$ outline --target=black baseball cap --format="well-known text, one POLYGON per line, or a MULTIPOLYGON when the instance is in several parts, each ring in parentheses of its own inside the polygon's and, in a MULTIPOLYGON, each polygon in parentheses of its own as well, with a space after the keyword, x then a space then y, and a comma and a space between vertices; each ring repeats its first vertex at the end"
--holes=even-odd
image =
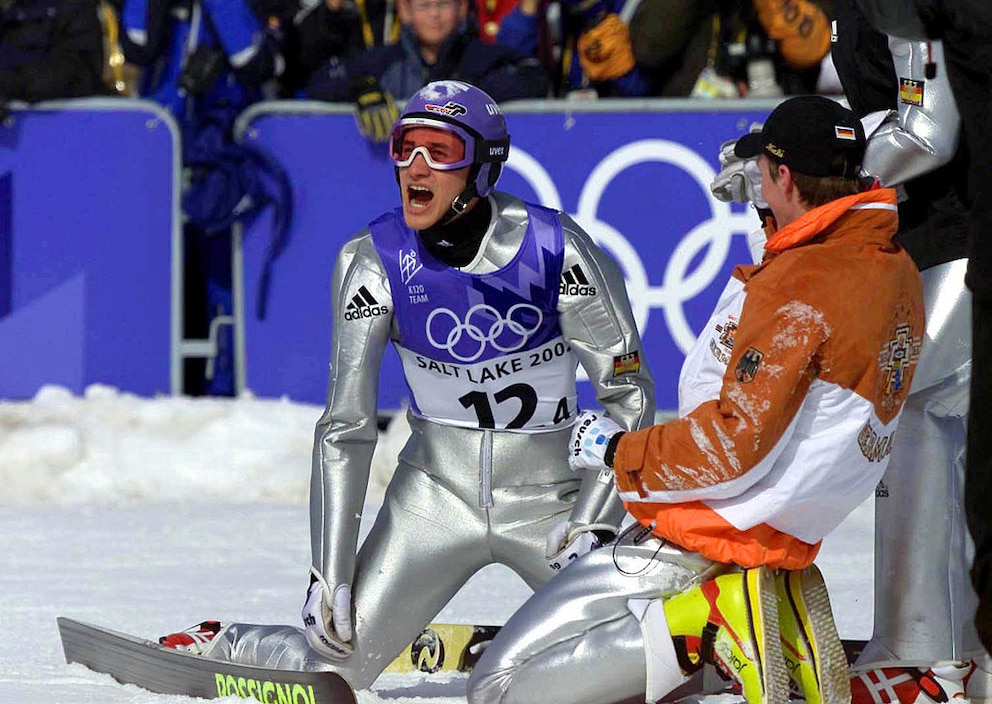
POLYGON ((831 99, 821 96, 812 95, 791 98, 783 102, 774 109, 765 122, 761 131, 747 134, 737 141, 734 151, 739 158, 751 158, 764 154, 774 161, 788 166, 795 172, 815 177, 838 176, 852 178, 858 176, 864 158, 866 139, 863 127, 853 112, 831 99))

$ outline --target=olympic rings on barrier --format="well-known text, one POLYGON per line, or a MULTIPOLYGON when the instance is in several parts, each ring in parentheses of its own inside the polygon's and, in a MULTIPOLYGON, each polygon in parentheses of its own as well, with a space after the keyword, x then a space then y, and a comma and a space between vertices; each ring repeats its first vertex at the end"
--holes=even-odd
MULTIPOLYGON (((686 354, 699 333, 691 327, 686 310, 686 304, 722 279, 733 237, 745 236, 758 227, 757 221, 752 212, 735 212, 728 203, 719 202, 709 193, 709 185, 716 173, 711 163, 691 148, 673 141, 658 139, 643 139, 618 147, 596 164, 583 185, 573 217, 602 246, 617 260, 624 274, 632 307, 642 338, 646 337, 649 314, 654 309, 661 309, 668 332, 679 349, 686 354), (599 218, 599 205, 612 181, 627 168, 648 162, 658 162, 679 168, 694 179, 710 205, 710 214, 680 238, 664 266, 662 283, 651 281, 639 251, 621 230, 599 218)), ((539 161, 517 145, 511 151, 507 166, 525 179, 544 206, 563 209, 562 200, 553 178, 539 161)))

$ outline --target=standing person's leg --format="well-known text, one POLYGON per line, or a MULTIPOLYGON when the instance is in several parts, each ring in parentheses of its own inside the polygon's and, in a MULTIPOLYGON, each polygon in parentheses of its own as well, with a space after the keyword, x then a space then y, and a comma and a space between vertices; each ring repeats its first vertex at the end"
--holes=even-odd
POLYGON ((885 476, 882 495, 876 499, 876 562, 875 632, 860 661, 897 660, 928 662, 970 659, 981 651, 970 623, 976 600, 967 578, 966 541, 962 499, 968 386, 966 374, 961 387, 955 379, 908 399, 893 448, 892 461, 885 476))
POLYGON ((923 273, 927 315, 926 341, 918 364, 912 392, 903 409, 898 430, 893 441, 889 465, 877 491, 875 505, 875 601, 873 637, 857 661, 863 667, 890 661, 916 661, 922 664, 953 660, 967 660, 981 651, 970 623, 976 601, 967 579, 966 537, 963 504, 963 471, 971 369, 971 296, 963 283, 967 261, 963 259, 927 269, 923 273))
MULTIPOLYGON (((853 704, 871 704, 884 692, 895 692, 902 703, 961 698, 972 658, 982 653, 971 623, 976 601, 967 573, 968 564, 962 498, 969 367, 965 367, 940 384, 911 395, 905 405, 893 446, 891 459, 876 500, 875 598, 874 633, 852 671, 853 704)), ((967 326, 970 331, 970 309, 965 309, 967 326)))
MULTIPOLYGON (((206 339, 208 334, 209 318, 209 307, 207 301, 207 281, 205 269, 205 244, 206 234, 191 223, 186 223, 183 227, 183 260, 182 264, 183 284, 182 290, 183 304, 183 336, 188 339, 206 339)), ((183 361, 183 394, 190 396, 200 396, 207 393, 207 385, 205 375, 206 359, 199 357, 186 357, 183 361)))

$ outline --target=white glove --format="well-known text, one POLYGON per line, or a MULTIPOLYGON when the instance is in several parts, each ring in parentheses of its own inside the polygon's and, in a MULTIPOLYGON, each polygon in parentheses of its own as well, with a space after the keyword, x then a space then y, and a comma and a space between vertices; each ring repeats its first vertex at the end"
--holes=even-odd
POLYGON ((599 536, 595 531, 608 531, 615 535, 615 527, 608 524, 593 524, 589 525, 579 524, 563 521, 555 525, 548 534, 546 545, 546 557, 549 567, 552 571, 559 571, 565 568, 573 561, 585 554, 601 546, 602 542, 599 536))
POLYGON ((339 584, 332 593, 324 577, 312 567, 310 572, 315 578, 308 590, 307 597, 302 613, 306 640, 312 648, 330 660, 343 661, 352 655, 351 587, 347 584, 339 584), (332 630, 327 629, 329 624, 333 626, 332 630))
POLYGON ((570 440, 569 466, 573 470, 588 469, 601 471, 607 468, 604 458, 609 442, 616 433, 623 432, 623 428, 606 416, 592 411, 583 411, 578 417, 572 429, 570 440))
MULTIPOLYGON (((757 163, 757 158, 743 159, 734 154, 735 140, 730 140, 721 145, 719 159, 721 169, 710 185, 710 190, 717 199, 724 202, 752 203, 758 208, 767 208, 768 204, 763 198, 761 186, 761 173, 757 163)), ((761 131, 762 123, 753 123, 750 128, 750 132, 761 131)))

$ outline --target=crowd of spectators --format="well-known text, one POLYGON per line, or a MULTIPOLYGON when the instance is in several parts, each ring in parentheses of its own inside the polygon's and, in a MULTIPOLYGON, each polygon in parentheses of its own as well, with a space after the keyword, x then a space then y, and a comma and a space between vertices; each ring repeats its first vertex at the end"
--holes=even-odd
POLYGON ((428 81, 450 77, 476 83, 500 101, 548 97, 762 97, 817 92, 820 69, 828 55, 832 0, 238 0, 224 4, 203 0, 0 0, 0 98, 27 101, 110 93, 138 93, 174 108, 176 98, 161 91, 181 74, 209 81, 231 74, 247 95, 231 104, 264 98, 303 99, 356 102, 374 86, 398 104, 428 81), (209 51, 232 20, 238 46, 258 46, 252 59, 209 51), (145 72, 140 84, 121 85, 121 61, 145 72))
POLYGON ((296 0, 287 0, 294 6, 282 14, 287 56, 291 67, 282 81, 282 96, 354 102, 361 107, 365 93, 376 91, 376 102, 401 102, 427 82, 448 76, 478 84, 501 102, 530 98, 669 97, 741 98, 822 92, 821 67, 829 67, 831 0, 426 0, 310 0, 307 7, 296 7, 296 0))
POLYGON ((139 96, 157 102, 171 112, 181 129, 184 166, 185 338, 198 340, 213 334, 220 352, 217 363, 187 359, 184 386, 187 393, 225 395, 234 392, 230 329, 215 325, 231 314, 230 226, 246 202, 272 200, 246 191, 264 180, 245 172, 259 168, 259 158, 233 139, 234 120, 250 104, 267 99, 317 100, 353 104, 358 128, 373 143, 386 141, 398 106, 429 81, 450 78, 473 82, 503 104, 517 99, 639 97, 739 98, 816 92, 822 63, 829 58, 831 0, 0 0, 0 104, 100 95, 139 96))

